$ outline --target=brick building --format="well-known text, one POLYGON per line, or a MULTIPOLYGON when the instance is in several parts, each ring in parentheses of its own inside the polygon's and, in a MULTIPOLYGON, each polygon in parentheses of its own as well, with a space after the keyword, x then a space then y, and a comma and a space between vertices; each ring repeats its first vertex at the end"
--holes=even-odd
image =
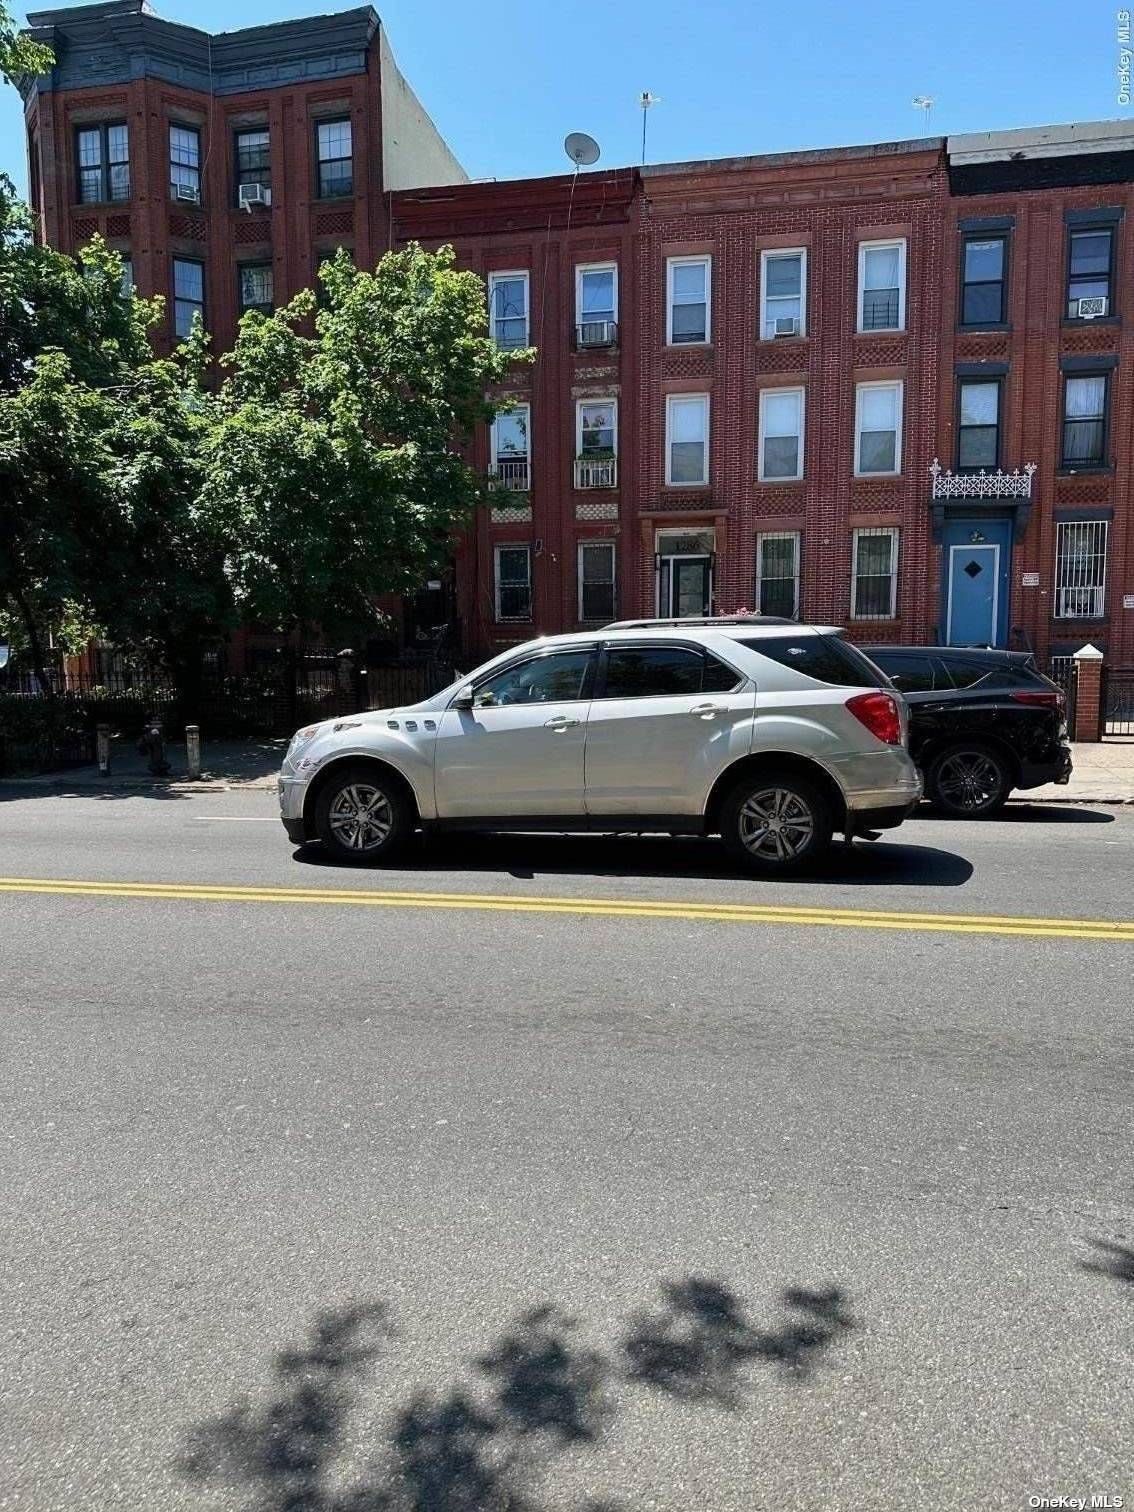
POLYGON ((1115 659, 1134 663, 1134 525, 1131 518, 1132 341, 1122 288, 1133 287, 1134 253, 1126 213, 1134 177, 1134 131, 1121 122, 470 184, 398 72, 372 9, 213 36, 159 20, 141 0, 106 1, 30 17, 33 32, 57 51, 53 74, 25 86, 32 197, 46 239, 74 252, 98 229, 129 258, 138 289, 168 295, 171 335, 201 306, 220 349, 230 344, 242 307, 269 308, 311 282, 320 257, 345 244, 362 266, 407 240, 456 245, 460 262, 485 276, 495 339, 539 351, 500 394, 512 406, 477 443, 474 458, 499 491, 458 552, 456 611, 470 658, 531 636, 627 616, 757 609, 846 624, 860 640, 993 642, 1060 657, 1091 639, 1115 659))

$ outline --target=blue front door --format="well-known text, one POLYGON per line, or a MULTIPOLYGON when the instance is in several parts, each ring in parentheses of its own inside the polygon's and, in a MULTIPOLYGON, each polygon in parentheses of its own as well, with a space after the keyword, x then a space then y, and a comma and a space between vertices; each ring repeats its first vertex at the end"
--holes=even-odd
POLYGON ((1011 523, 1005 520, 980 521, 952 520, 947 523, 944 534, 943 639, 948 645, 1003 646, 1007 643, 1011 544, 1011 523))

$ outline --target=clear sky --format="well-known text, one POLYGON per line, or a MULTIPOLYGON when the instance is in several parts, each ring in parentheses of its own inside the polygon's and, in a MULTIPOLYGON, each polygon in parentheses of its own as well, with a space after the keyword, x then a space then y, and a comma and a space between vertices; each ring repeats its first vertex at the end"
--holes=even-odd
MULTIPOLYGON (((497 0, 486 6, 462 0, 387 0, 377 5, 401 68, 472 177, 506 178, 567 170, 561 139, 570 130, 586 130, 601 143, 603 167, 639 161, 641 120, 636 97, 645 88, 662 98, 650 113, 648 155, 655 162, 895 139, 926 134, 924 115, 910 104, 916 94, 935 97, 929 134, 1131 116, 1133 107, 1118 103, 1117 7, 1106 0, 820 0, 497 0)), ((331 0, 150 0, 159 15, 215 31, 350 7, 331 0)), ((23 188, 25 169, 20 103, 13 90, 0 90, 0 164, 23 188)))

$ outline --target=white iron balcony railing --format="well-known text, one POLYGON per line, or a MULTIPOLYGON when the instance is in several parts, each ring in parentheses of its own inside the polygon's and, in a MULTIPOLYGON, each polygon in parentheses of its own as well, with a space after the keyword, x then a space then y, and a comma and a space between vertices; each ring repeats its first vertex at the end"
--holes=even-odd
POLYGON ((529 459, 525 457, 499 457, 489 473, 488 484, 490 490, 526 492, 530 489, 529 459))
POLYGON ((1018 468, 1011 473, 1001 470, 954 473, 950 470, 943 470, 936 457, 930 467, 933 499, 962 498, 1008 498, 1031 499, 1033 477, 1038 465, 1030 462, 1022 470, 1018 468))
POLYGON ((613 457, 599 458, 580 457, 575 460, 574 467, 575 488, 581 490, 614 488, 617 483, 617 459, 613 457))
POLYGON ((578 349, 610 347, 616 345, 618 338, 618 324, 612 319, 591 319, 583 321, 576 325, 576 345, 578 349))

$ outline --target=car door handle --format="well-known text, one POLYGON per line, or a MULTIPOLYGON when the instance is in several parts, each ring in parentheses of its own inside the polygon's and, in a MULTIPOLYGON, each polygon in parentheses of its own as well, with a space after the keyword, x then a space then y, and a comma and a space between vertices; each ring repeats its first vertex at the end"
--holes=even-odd
POLYGON ((690 712, 692 715, 703 718, 709 718, 719 713, 725 712, 723 706, 708 703, 693 706, 690 712))
POLYGON ((579 726, 581 722, 578 718, 563 716, 555 716, 545 722, 545 728, 551 729, 557 731, 562 731, 579 726))

